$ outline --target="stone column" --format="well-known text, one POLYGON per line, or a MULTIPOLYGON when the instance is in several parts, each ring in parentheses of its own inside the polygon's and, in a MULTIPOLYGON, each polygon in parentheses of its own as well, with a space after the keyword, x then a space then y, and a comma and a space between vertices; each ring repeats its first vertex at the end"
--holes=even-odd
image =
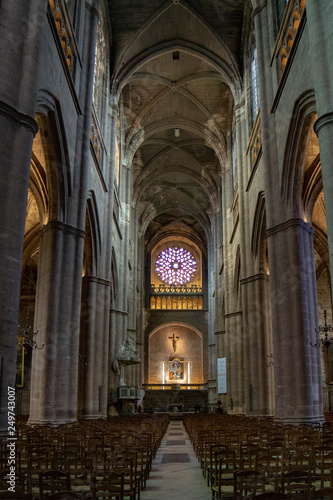
POLYGON ((312 72, 316 96, 317 112, 318 118, 314 128, 319 140, 321 167, 324 191, 330 264, 331 280, 331 287, 333 290, 333 199, 332 195, 333 187, 333 171, 332 167, 333 149, 332 136, 333 138, 333 66, 330 62, 333 48, 332 5, 328 2, 318 2, 314 0, 307 0, 306 5, 309 35, 309 42, 311 49, 309 56, 312 63, 312 72))
MULTIPOLYGON (((112 364, 120 347, 125 340, 125 326, 127 323, 127 307, 124 306, 123 292, 127 285, 126 280, 123 279, 123 274, 124 262, 127 262, 124 256, 124 252, 120 251, 117 256, 118 287, 115 291, 116 296, 112 297, 112 302, 110 311, 109 352, 109 358, 110 362, 109 371, 109 389, 115 389, 119 382, 119 377, 112 368, 112 364)), ((111 157, 110 161, 112 173, 110 177, 110 190, 113 194, 114 186, 114 177, 116 157, 117 125, 118 114, 119 110, 118 105, 118 97, 112 93, 110 98, 111 122, 111 139, 110 143, 111 157)), ((123 227, 120 224, 120 214, 119 216, 118 223, 121 232, 123 227)), ((124 236, 122 232, 120 244, 121 246, 124 236)), ((116 235, 119 230, 115 231, 116 235)))
POLYGON ((16 353, 18 326, 18 315, 23 243, 32 146, 33 139, 38 129, 35 119, 36 95, 38 82, 39 48, 42 41, 43 27, 46 21, 47 0, 18 0, 14 2, 10 0, 2 0, 0 6, 0 65, 1 69, 0 90, 0 203, 1 210, 0 239, 0 362, 1 369, 0 378, 0 438, 6 436, 8 427, 7 402, 8 386, 15 387, 16 353))
POLYGON ((313 326, 317 324, 317 308, 316 285, 312 235, 312 229, 301 219, 290 219, 280 194, 278 173, 281 168, 278 163, 275 123, 275 117, 270 113, 271 105, 274 99, 270 46, 270 18, 266 2, 255 1, 254 15, 256 42, 258 58, 258 73, 260 93, 262 129, 262 142, 263 154, 261 160, 264 170, 268 247, 270 271, 270 279, 275 387, 275 415, 277 420, 290 423, 308 423, 321 421, 323 417, 320 366, 320 356, 317 350, 311 347, 309 342, 314 340, 313 326))
MULTIPOLYGON (((217 232, 217 214, 214 215, 211 226, 211 235, 210 235, 207 247, 208 273, 208 284, 207 288, 208 302, 208 377, 210 381, 214 380, 216 385, 217 368, 216 363, 216 354, 215 331, 215 316, 216 312, 215 308, 216 300, 216 295, 217 279, 215 250, 216 246, 217 232)), ((203 364, 206 364, 205 359, 203 364)))
POLYGON ((247 118, 244 108, 245 101, 241 103, 235 106, 236 118, 236 127, 239 168, 239 196, 241 236, 242 262, 241 288, 243 315, 242 314, 244 338, 243 346, 245 386, 245 405, 247 414, 262 416, 274 414, 274 382, 273 369, 267 357, 272 351, 272 335, 270 317, 270 295, 269 276, 264 273, 257 262, 262 260, 259 255, 255 256, 251 251, 251 245, 253 216, 249 201, 250 197, 247 192, 250 168, 246 168, 251 160, 246 156, 248 132, 247 127, 247 118))
POLYGON ((229 413, 244 413, 244 378, 243 367, 244 367, 243 346, 242 311, 237 309, 234 283, 235 245, 229 242, 234 229, 234 223, 233 216, 230 212, 233 200, 233 194, 231 168, 231 163, 229 168, 222 178, 222 199, 223 227, 224 255, 224 276, 225 314, 225 333, 222 334, 221 344, 222 344, 222 352, 217 354, 227 358, 227 407, 229 413))
POLYGON ((274 377, 271 353, 273 352, 270 315, 270 289, 269 276, 264 273, 254 275, 241 279, 243 303, 243 329, 245 333, 244 340, 244 352, 246 413, 250 415, 265 416, 274 414, 274 377))
POLYGON ((227 360, 227 393, 228 413, 235 414, 244 414, 244 348, 243 339, 242 316, 242 311, 236 311, 225 315, 225 320, 226 330, 228 333, 225 342, 226 348, 225 353, 227 360))
MULTIPOLYGON (((111 253, 110 234, 110 218, 112 218, 112 204, 113 194, 113 180, 109 196, 104 203, 105 215, 104 219, 106 226, 105 231, 106 237, 103 246, 103 258, 99 255, 95 274, 100 272, 105 279, 101 279, 95 275, 84 277, 82 281, 82 290, 78 360, 78 413, 81 418, 99 418, 106 417, 107 409, 107 364, 110 296, 110 257, 111 253)), ((71 200, 73 207, 73 214, 78 209, 77 219, 83 228, 87 208, 86 199, 91 166, 90 141, 90 131, 92 116, 92 101, 97 24, 99 15, 98 9, 98 2, 85 1, 85 16, 83 26, 83 46, 82 50, 83 68, 80 78, 80 99, 83 103, 84 113, 78 120, 77 137, 76 169, 77 175, 77 190, 71 200)), ((111 178, 113 173, 111 169, 111 178)))
POLYGON ((83 277, 82 288, 81 313, 80 349, 79 358, 79 397, 80 417, 85 419, 104 418, 107 416, 107 389, 108 369, 109 312, 110 304, 110 292, 111 282, 91 276, 83 277))
POLYGON ((83 246, 85 233, 59 222, 53 221, 46 225, 41 234, 35 312, 35 320, 34 329, 38 331, 38 344, 44 344, 44 349, 33 351, 30 408, 30 416, 29 423, 34 424, 59 424, 75 421, 77 417, 78 359, 80 320, 80 310, 83 246))
POLYGON ((270 245, 270 270, 272 301, 272 313, 274 357, 276 412, 275 419, 288 423, 311 423, 323 420, 320 356, 320 351, 310 346, 310 342, 315 342, 314 326, 318 323, 316 288, 316 277, 313 253, 313 229, 301 219, 294 219, 267 230, 267 234, 270 245))

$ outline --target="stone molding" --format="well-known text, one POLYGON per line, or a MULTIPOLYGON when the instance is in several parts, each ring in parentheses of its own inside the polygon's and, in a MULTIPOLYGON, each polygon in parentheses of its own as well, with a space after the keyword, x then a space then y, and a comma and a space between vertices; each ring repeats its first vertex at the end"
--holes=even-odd
POLYGON ((241 285, 251 283, 258 280, 265 280, 269 281, 269 275, 265 273, 259 273, 252 276, 249 276, 240 280, 240 283, 241 285))
POLYGON ((237 316, 242 315, 242 311, 234 311, 236 312, 227 313, 223 316, 226 318, 236 317, 237 316))
POLYGON ((333 123, 333 112, 331 112, 323 115, 319 118, 316 121, 314 125, 314 130, 317 136, 322 128, 326 127, 328 125, 332 125, 333 123))
POLYGON ((62 222, 58 221, 50 221, 49 223, 44 226, 40 233, 41 236, 45 234, 48 230, 52 229, 56 229, 71 233, 77 236, 84 238, 87 236, 86 232, 77 228, 68 225, 62 222))
POLYGON ((32 132, 34 137, 38 131, 38 125, 35 119, 25 114, 18 111, 14 108, 3 101, 0 101, 0 114, 8 116, 12 119, 18 124, 27 128, 32 132))
POLYGON ((90 11, 92 15, 96 16, 98 19, 100 16, 100 12, 99 14, 98 8, 97 8, 91 4, 87 1, 85 3, 85 7, 90 11))
POLYGON ((119 309, 110 308, 110 312, 113 313, 114 313, 124 316, 128 316, 128 312, 127 311, 117 310, 119 309))
POLYGON ((292 227, 298 226, 305 230, 311 235, 315 232, 314 231, 313 227, 309 226, 303 219, 296 218, 298 219, 292 219, 285 222, 277 225, 274 227, 267 229, 266 234, 267 238, 278 233, 286 230, 292 227))
POLYGON ((253 18, 257 15, 263 10, 267 7, 267 0, 265 0, 253 10, 253 18))
POLYGON ((89 276, 84 276, 82 277, 83 281, 91 282, 95 283, 109 287, 112 287, 112 281, 99 278, 95 276, 87 275, 89 276))
POLYGON ((234 109, 236 115, 236 112, 241 110, 245 105, 245 100, 244 97, 241 101, 236 104, 235 103, 234 109))

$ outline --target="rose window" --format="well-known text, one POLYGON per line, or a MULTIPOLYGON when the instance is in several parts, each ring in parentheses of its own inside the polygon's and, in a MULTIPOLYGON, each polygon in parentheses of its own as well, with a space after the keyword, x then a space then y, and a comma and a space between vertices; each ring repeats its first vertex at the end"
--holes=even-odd
POLYGON ((164 282, 171 285, 171 284, 180 285, 189 282, 193 277, 196 272, 197 268, 196 260, 188 250, 180 247, 174 247, 163 250, 156 259, 155 269, 159 278, 164 282))

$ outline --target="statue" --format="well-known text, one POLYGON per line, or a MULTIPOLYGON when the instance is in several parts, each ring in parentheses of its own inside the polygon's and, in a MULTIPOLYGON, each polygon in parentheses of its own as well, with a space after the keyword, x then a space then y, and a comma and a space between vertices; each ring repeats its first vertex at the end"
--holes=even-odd
POLYGON ((176 352, 176 346, 177 342, 180 338, 179 336, 175 337, 174 333, 172 337, 169 337, 169 338, 172 342, 174 352, 176 352))

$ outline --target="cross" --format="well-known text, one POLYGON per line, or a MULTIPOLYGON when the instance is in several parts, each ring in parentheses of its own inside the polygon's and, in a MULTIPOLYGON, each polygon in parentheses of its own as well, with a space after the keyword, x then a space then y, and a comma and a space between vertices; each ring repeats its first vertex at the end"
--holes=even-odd
POLYGON ((180 337, 179 336, 175 337, 174 333, 173 336, 168 338, 172 341, 173 347, 174 352, 176 352, 176 344, 180 337))

